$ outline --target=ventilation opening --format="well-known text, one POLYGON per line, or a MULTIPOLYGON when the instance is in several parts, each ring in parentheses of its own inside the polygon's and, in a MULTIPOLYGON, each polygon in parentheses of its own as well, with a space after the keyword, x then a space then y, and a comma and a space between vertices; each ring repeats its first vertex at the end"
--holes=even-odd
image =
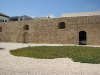
POLYGON ((60 24, 59 22, 58 29, 65 29, 65 24, 66 23, 62 22, 60 24))
POLYGON ((25 25, 24 28, 24 30, 29 30, 29 26, 27 25, 25 25))

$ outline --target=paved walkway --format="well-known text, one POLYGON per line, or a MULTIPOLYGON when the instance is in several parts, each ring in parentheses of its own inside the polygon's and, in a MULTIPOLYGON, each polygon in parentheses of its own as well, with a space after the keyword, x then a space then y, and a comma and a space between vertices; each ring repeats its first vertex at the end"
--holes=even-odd
MULTIPOLYGON (((1 42, 0 45, 0 75, 100 75, 100 64, 89 64, 85 63, 73 62, 72 60, 68 58, 64 58, 50 59, 39 59, 24 57, 19 57, 11 55, 9 51, 12 49, 21 48, 21 47, 34 46, 48 45, 50 46, 51 44, 30 44, 14 43, 5 43, 1 42)), ((54 44, 52 45, 56 45, 57 47, 57 45, 58 44, 54 44)), ((58 46, 62 46, 60 45, 58 45, 58 46)))

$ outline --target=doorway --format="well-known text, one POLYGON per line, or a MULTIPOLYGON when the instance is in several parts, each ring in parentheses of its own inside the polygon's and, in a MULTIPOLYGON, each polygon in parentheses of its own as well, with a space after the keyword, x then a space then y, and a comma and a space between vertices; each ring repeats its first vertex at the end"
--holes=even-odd
POLYGON ((23 43, 29 43, 29 37, 28 33, 24 33, 23 36, 23 43))
POLYGON ((79 45, 86 45, 86 39, 87 41, 86 36, 86 32, 84 31, 80 31, 79 34, 79 45))

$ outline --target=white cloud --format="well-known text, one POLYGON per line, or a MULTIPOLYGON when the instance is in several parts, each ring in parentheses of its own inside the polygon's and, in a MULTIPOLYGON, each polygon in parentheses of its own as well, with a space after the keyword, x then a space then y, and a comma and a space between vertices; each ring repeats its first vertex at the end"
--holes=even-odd
POLYGON ((85 8, 92 9, 94 9, 96 11, 100 11, 100 8, 99 8, 94 5, 89 5, 85 8))
POLYGON ((48 15, 52 18, 56 17, 55 16, 51 14, 52 15, 48 15))
POLYGON ((31 16, 31 18, 35 18, 35 16, 31 16))
MULTIPOLYGON (((46 17, 55 18, 54 14, 49 14, 46 16, 38 16, 38 18, 41 17, 39 18, 46 17)), ((36 16, 31 16, 31 18, 36 18, 36 16)))
POLYGON ((91 8, 96 8, 95 5, 89 5, 86 7, 90 9, 91 8))
POLYGON ((49 17, 48 16, 51 18, 55 18, 54 14, 50 14, 45 17, 49 17))

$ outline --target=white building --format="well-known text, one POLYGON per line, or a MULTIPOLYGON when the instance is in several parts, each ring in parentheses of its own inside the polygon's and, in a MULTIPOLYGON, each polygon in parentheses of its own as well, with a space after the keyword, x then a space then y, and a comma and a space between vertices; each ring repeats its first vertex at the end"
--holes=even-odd
POLYGON ((100 11, 96 11, 98 12, 86 12, 74 13, 68 13, 62 14, 61 18, 62 17, 71 17, 84 16, 91 16, 100 15, 100 11))
POLYGON ((24 15, 22 16, 14 16, 9 18, 10 21, 19 21, 24 20, 28 20, 33 19, 31 17, 24 15))
POLYGON ((2 13, 0 13, 0 22, 8 22, 9 20, 9 16, 6 15, 2 13))

